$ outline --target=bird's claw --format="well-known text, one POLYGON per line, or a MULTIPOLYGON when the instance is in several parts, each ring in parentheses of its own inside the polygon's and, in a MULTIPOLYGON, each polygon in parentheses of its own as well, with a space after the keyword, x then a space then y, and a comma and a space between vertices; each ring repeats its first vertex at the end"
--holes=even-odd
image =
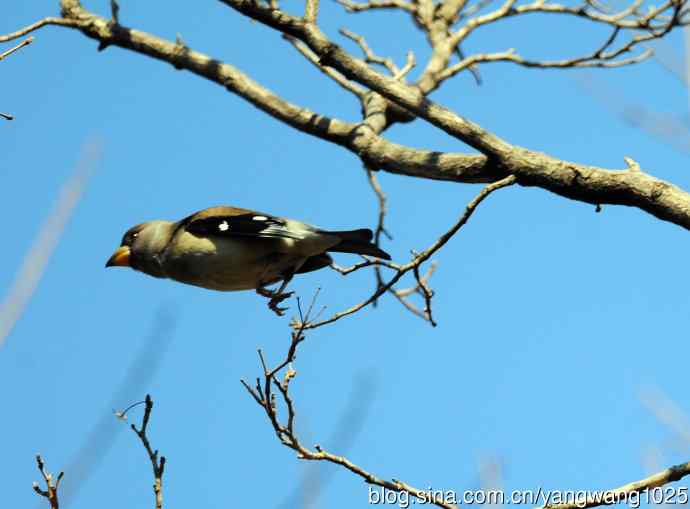
POLYGON ((260 287, 256 289, 257 294, 270 299, 268 303, 268 307, 279 316, 283 316, 284 314, 289 308, 285 307, 280 307, 279 304, 292 296, 295 292, 289 292, 273 291, 263 287, 260 287))
POLYGON ((271 299, 268 305, 271 310, 275 312, 279 316, 283 316, 289 308, 287 307, 280 307, 277 305, 285 299, 292 295, 292 291, 283 297, 276 299, 271 299))

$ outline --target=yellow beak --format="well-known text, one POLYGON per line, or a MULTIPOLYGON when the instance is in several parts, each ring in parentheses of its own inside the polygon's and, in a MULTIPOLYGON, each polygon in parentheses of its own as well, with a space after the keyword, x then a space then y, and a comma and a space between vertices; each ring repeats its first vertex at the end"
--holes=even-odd
POLYGON ((131 251, 128 246, 120 246, 109 259, 104 267, 119 266, 130 267, 130 257, 131 251))

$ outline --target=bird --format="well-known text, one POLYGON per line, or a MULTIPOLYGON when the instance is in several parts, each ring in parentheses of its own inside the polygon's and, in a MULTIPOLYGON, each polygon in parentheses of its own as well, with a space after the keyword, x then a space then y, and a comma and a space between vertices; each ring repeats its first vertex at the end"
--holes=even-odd
POLYGON ((324 230, 301 221, 232 206, 216 206, 199 211, 178 221, 155 220, 142 223, 132 227, 123 236, 120 245, 106 263, 105 267, 128 267, 153 277, 171 279, 182 283, 219 291, 255 290, 259 294, 270 299, 268 307, 281 316, 285 310, 277 305, 293 294, 284 290, 294 275, 315 271, 333 264, 330 252, 350 253, 390 260, 391 256, 372 242, 373 232, 367 228, 345 231, 324 230), (278 291, 266 287, 283 281, 278 291))

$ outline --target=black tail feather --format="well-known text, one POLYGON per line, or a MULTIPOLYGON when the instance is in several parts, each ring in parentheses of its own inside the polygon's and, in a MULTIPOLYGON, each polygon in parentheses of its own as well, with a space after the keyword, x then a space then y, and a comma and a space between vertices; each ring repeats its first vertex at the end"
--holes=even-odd
POLYGON ((372 256, 387 260, 391 260, 390 255, 371 242, 374 233, 369 229, 360 229, 351 231, 334 231, 324 232, 329 234, 334 235, 340 238, 341 242, 327 251, 338 252, 351 253, 372 256))
POLYGON ((330 265, 333 261, 331 257, 327 253, 323 253, 318 255, 313 256, 307 259, 301 267, 294 273, 296 274, 305 273, 321 269, 330 265))

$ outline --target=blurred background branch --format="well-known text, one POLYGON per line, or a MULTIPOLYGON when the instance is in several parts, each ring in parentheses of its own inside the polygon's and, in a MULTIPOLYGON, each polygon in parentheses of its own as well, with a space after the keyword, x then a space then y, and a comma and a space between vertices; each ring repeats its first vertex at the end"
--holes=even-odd
POLYGON ((81 155, 73 173, 59 191, 57 199, 44 223, 40 226, 38 234, 25 256, 12 284, 0 305, 0 348, 2 347, 17 321, 21 316, 36 289, 57 246, 64 230, 81 198, 88 184, 89 179, 94 172, 102 156, 102 144, 97 141, 88 141, 82 148, 81 155))

